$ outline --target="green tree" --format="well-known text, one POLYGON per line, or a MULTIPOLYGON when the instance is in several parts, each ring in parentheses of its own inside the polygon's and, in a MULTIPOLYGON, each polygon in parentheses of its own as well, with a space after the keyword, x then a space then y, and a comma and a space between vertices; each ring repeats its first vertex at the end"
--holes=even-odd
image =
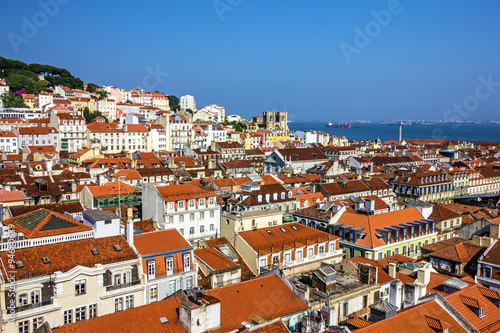
POLYGON ((103 101, 103 100, 107 99, 108 94, 107 93, 106 91, 101 90, 97 92, 98 98, 99 101, 103 101))
POLYGON ((83 111, 83 116, 85 119, 87 124, 92 123, 95 118, 100 117, 104 118, 106 123, 108 123, 109 122, 107 118, 99 111, 95 111, 91 112, 88 107, 86 107, 82 110, 81 108, 80 111, 83 111))
POLYGON ((186 111, 192 114, 193 114, 193 110, 192 110, 188 108, 187 110, 186 108, 186 111))
POLYGON ((3 106, 6 107, 21 108, 25 108, 29 107, 24 103, 24 100, 22 96, 15 96, 13 92, 11 91, 6 91, 1 97, 3 102, 3 106))
POLYGON ((30 94, 35 94, 39 93, 41 89, 38 83, 38 78, 35 79, 19 74, 14 73, 7 76, 5 80, 8 85, 9 85, 11 90, 14 91, 22 90, 30 94))
POLYGON ((92 92, 96 92, 97 88, 98 88, 100 87, 93 83, 89 83, 88 82, 86 91, 92 93, 92 92))
POLYGON ((176 111, 180 110, 179 99, 179 98, 173 95, 168 95, 169 105, 171 110, 176 111))

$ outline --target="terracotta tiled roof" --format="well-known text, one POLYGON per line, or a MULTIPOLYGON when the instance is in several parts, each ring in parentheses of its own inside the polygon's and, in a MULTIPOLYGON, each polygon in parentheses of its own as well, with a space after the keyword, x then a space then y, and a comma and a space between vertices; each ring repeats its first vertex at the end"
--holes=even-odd
POLYGON ((79 202, 69 202, 67 203, 57 203, 40 205, 28 206, 24 205, 7 207, 9 210, 12 217, 14 217, 30 212, 43 208, 44 209, 62 214, 63 215, 66 213, 77 213, 83 211, 83 205, 79 202))
POLYGON ((448 208, 444 205, 439 203, 434 203, 433 211, 429 217, 430 219, 434 219, 442 221, 442 220, 446 220, 453 219, 461 217, 461 215, 454 211, 448 208))
POLYGON ((240 237, 244 240, 260 255, 270 253, 272 249, 295 248, 304 246, 308 244, 314 244, 331 240, 337 240, 338 237, 316 229, 308 227, 298 223, 291 223, 278 226, 246 231, 239 233, 240 237))
POLYGON ((390 226, 393 224, 405 223, 408 221, 412 221, 422 219, 422 216, 415 207, 373 215, 367 215, 348 212, 345 212, 340 219, 339 222, 345 225, 353 225, 355 229, 359 227, 364 228, 363 232, 367 234, 364 239, 357 239, 356 244, 372 247, 376 247, 386 245, 386 244, 383 238, 379 239, 374 235, 377 233, 377 228, 382 228, 386 226, 390 226))
POLYGON ((356 331, 357 332, 424 332, 435 333, 436 331, 435 327, 440 325, 435 321, 439 320, 442 326, 449 326, 450 332, 467 332, 458 321, 453 318, 444 308, 440 306, 436 300, 432 300, 406 309, 397 313, 397 314, 386 319, 376 322, 371 325, 356 331))
POLYGON ((497 331, 500 327, 498 323, 500 316, 500 310, 488 297, 483 294, 484 290, 482 286, 476 284, 464 288, 454 293, 449 294, 444 298, 458 311, 477 329, 481 331, 489 326, 493 324, 493 326, 490 326, 491 331, 497 331), (477 314, 473 312, 475 307, 475 309, 484 308, 484 317, 479 318, 477 314))
POLYGON ((0 189, 0 202, 3 203, 19 201, 23 201, 27 198, 23 191, 11 191, 0 189))
POLYGON ((142 179, 141 175, 139 174, 137 170, 131 169, 123 169, 125 170, 120 170, 116 172, 113 175, 109 176, 115 178, 120 177, 124 177, 125 180, 138 180, 142 179))
MULTIPOLYGON (((308 306, 301 301, 277 275, 263 277, 206 291, 207 294, 220 300, 221 312, 221 327, 210 331, 216 333, 228 332, 239 329, 243 321, 251 322, 252 316, 256 316, 270 320, 297 313, 301 313, 307 310, 308 306), (259 301, 255 301, 255 295, 259 295, 259 301)), ((181 302, 180 297, 173 297, 168 299, 142 306, 59 327, 53 329, 54 333, 76 332, 83 333, 106 332, 110 333, 119 332, 136 332, 145 329, 150 332, 187 333, 178 318, 178 308, 181 302), (166 317, 168 321, 164 323, 159 322, 161 317, 166 317)))
POLYGON ((194 250, 194 254, 197 259, 200 260, 213 270, 215 272, 219 271, 239 267, 235 263, 220 252, 214 248, 209 247, 205 248, 194 250))
MULTIPOLYGON (((99 264, 105 264, 138 258, 135 251, 130 247, 123 236, 114 236, 95 239, 93 238, 34 247, 16 250, 14 254, 16 261, 23 261, 24 267, 16 269, 15 279, 20 280, 26 278, 52 274, 57 271, 66 272, 77 266, 93 267, 99 264), (44 263, 41 259, 48 256, 50 263, 44 263), (96 248, 99 254, 95 255, 90 251, 96 248), (114 249, 113 245, 119 245, 120 251, 114 249)), ((1 252, 0 257, 4 262, 8 262, 8 252, 1 252)), ((3 270, 1 274, 5 274, 3 270)))
POLYGON ((209 192, 195 186, 191 184, 183 184, 179 185, 157 186, 156 188, 158 192, 164 201, 172 201, 192 199, 213 197, 217 195, 213 192, 209 192))
POLYGON ((372 324, 372 322, 368 320, 361 318, 354 318, 347 320, 347 324, 348 324, 355 327, 356 328, 361 328, 366 327, 372 324))
POLYGON ((97 197, 117 195, 119 194, 124 195, 134 193, 138 191, 135 187, 127 184, 118 180, 114 182, 103 185, 93 185, 91 186, 87 185, 87 187, 94 198, 97 197))
POLYGON ((141 255, 146 255, 160 253, 164 252, 184 249, 191 248, 190 243, 175 229, 165 229, 167 230, 162 230, 144 233, 141 235, 136 235, 134 238, 134 245, 141 255))
POLYGON ((6 226, 13 225, 16 232, 22 232, 25 238, 36 238, 86 231, 93 230, 93 228, 66 216, 43 208, 38 209, 38 210, 26 213, 0 222, 6 226))

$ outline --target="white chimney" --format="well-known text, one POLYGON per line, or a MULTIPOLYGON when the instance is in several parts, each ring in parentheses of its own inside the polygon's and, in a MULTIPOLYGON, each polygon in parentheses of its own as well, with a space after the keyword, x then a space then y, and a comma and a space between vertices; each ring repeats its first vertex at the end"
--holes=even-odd
POLYGON ((132 245, 133 247, 134 230, 133 223, 134 223, 132 219, 128 219, 127 222, 127 241, 131 247, 132 245))
POLYGON ((415 282, 417 282, 422 284, 425 286, 427 286, 429 284, 430 280, 430 275, 433 270, 431 264, 432 263, 425 263, 422 267, 418 269, 417 274, 417 278, 415 282))
POLYGON ((392 278, 396 278, 396 270, 397 272, 396 268, 396 266, 397 268, 396 263, 391 263, 393 262, 389 263, 389 274, 392 278))

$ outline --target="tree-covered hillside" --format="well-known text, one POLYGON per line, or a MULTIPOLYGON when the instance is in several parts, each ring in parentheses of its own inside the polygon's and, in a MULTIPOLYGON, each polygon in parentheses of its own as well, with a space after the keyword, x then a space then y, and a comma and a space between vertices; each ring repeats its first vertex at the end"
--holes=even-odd
POLYGON ((0 56, 0 79, 4 79, 9 86, 11 91, 18 91, 22 90, 26 93, 35 94, 43 91, 45 87, 62 85, 67 86, 72 89, 83 89, 83 81, 79 78, 73 76, 68 70, 52 66, 33 63, 34 64, 27 64, 18 60, 7 59, 0 56), (42 79, 38 78, 41 75, 45 77, 42 79))

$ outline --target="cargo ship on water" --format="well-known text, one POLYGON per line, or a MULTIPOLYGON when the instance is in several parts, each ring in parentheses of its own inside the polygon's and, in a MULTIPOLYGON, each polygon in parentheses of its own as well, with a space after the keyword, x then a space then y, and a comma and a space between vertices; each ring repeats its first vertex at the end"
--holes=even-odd
POLYGON ((350 128, 353 126, 350 124, 342 123, 334 124, 330 122, 326 125, 326 127, 339 128, 350 128))

